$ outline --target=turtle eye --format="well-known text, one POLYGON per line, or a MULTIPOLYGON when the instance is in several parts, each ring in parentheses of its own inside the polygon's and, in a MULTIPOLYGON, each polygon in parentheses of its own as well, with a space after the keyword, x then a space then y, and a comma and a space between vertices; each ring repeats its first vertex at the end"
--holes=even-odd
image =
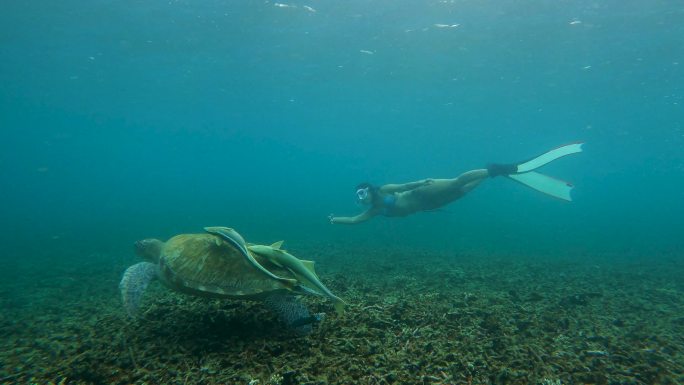
POLYGON ((138 250, 141 250, 147 248, 149 244, 149 241, 147 240, 139 240, 134 243, 134 247, 138 250))

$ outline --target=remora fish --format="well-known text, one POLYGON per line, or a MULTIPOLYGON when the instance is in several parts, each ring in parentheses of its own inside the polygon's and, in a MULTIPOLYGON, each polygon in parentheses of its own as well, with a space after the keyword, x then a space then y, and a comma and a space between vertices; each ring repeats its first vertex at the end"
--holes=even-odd
POLYGON ((307 283, 319 290, 318 294, 323 295, 331 299, 334 303, 335 308, 338 314, 342 314, 346 303, 340 298, 336 296, 320 281, 315 272, 313 261, 301 260, 288 253, 280 247, 284 241, 279 241, 269 246, 256 244, 248 245, 248 249, 268 259, 273 263, 281 267, 286 268, 292 272, 300 281, 307 283))
POLYGON ((272 279, 279 281, 290 288, 294 287, 296 284, 296 280, 280 277, 267 270, 256 261, 247 248, 247 244, 242 236, 233 229, 225 227, 205 227, 204 230, 211 234, 217 235, 235 246, 244 256, 248 262, 258 270, 262 272, 272 279))

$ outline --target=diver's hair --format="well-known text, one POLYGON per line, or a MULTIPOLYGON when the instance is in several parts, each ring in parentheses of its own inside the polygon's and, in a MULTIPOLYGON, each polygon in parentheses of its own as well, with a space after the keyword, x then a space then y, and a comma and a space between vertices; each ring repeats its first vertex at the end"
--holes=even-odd
POLYGON ((365 189, 367 188, 371 197, 371 204, 372 206, 376 206, 379 204, 380 198, 378 191, 380 189, 376 186, 372 185, 373 184, 366 182, 365 182, 358 184, 356 187, 356 192, 360 189, 365 189))

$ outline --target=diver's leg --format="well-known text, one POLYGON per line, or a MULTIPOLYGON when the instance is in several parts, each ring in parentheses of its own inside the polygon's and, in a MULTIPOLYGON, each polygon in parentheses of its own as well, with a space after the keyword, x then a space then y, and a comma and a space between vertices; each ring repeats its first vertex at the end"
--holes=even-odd
POLYGON ((476 169, 474 170, 468 171, 460 175, 452 181, 456 184, 460 186, 460 187, 464 187, 469 184, 473 182, 480 182, 485 179, 486 179, 490 176, 487 169, 476 169))
POLYGON ((450 180, 447 190, 447 192, 451 194, 453 200, 458 199, 476 187, 483 181, 489 177, 489 173, 487 169, 475 169, 461 174, 457 178, 450 180))
POLYGON ((477 186, 481 182, 489 177, 489 175, 486 169, 476 169, 464 173, 453 179, 434 179, 430 184, 416 189, 409 192, 407 197, 413 201, 416 207, 420 207, 421 210, 429 210, 438 208, 457 200, 477 186))
POLYGON ((462 192, 464 195, 468 193, 478 186, 484 179, 481 179, 473 181, 469 183, 468 183, 461 188, 462 192))
POLYGON ((489 176, 487 169, 476 169, 463 173, 456 178, 448 179, 433 179, 431 183, 425 186, 419 188, 413 191, 419 191, 422 193, 439 195, 444 194, 459 194, 461 189, 470 184, 475 182, 478 183, 488 178, 489 176))

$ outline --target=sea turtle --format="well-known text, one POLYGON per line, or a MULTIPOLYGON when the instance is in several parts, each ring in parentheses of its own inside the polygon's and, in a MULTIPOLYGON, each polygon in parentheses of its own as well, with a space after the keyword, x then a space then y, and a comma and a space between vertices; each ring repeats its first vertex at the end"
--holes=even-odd
MULTIPOLYGON (((276 250, 280 250, 280 242, 269 246, 248 244, 235 230, 225 227, 207 227, 207 233, 176 235, 165 242, 155 239, 145 239, 135 243, 136 252, 147 261, 136 264, 127 269, 120 283, 120 288, 125 308, 130 316, 136 316, 142 295, 147 286, 153 279, 159 278, 165 286, 176 291, 199 296, 226 298, 260 300, 268 299, 267 303, 274 304, 274 298, 292 297, 288 294, 315 294, 325 296, 335 301, 336 309, 340 312, 344 302, 329 291, 318 279, 313 269, 313 262, 300 260, 294 257, 284 258, 276 250)), ((309 317, 308 310, 292 309, 291 305, 295 303, 288 299, 284 310, 282 304, 270 307, 301 314, 303 320, 309 317)), ((281 318, 297 323, 302 321, 281 313, 281 318)))

